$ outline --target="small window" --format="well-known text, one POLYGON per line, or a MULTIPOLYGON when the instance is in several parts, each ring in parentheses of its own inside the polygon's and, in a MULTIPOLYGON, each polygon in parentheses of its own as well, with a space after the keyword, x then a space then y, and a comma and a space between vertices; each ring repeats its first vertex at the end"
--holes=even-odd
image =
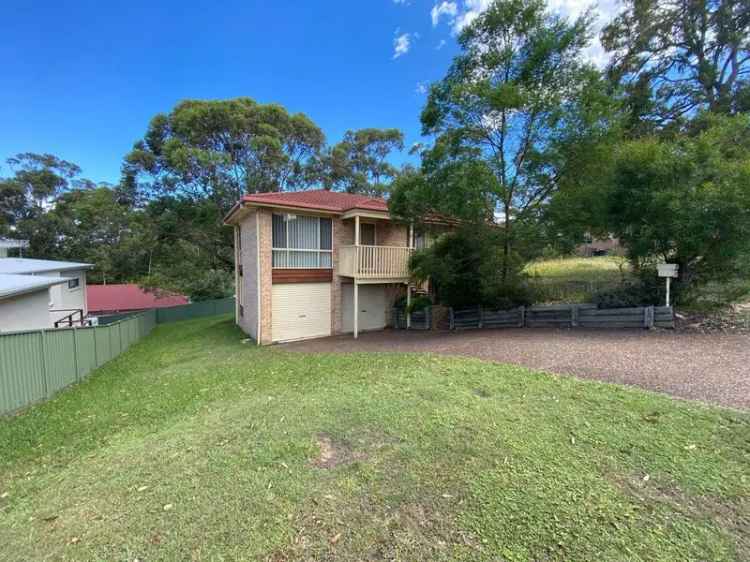
POLYGON ((68 289, 70 290, 78 288, 80 285, 80 279, 78 278, 72 278, 68 280, 68 289))

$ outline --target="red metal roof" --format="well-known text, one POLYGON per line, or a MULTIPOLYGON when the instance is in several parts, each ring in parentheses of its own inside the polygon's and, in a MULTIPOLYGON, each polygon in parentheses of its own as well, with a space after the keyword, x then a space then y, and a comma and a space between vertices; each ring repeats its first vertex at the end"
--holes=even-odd
POLYGON ((310 190, 311 191, 261 193, 243 196, 243 202, 324 210, 333 212, 342 213, 352 209, 358 209, 388 212, 388 205, 386 200, 382 198, 324 190, 310 190))
POLYGON ((86 288, 86 296, 89 313, 116 312, 121 311, 143 310, 153 308, 163 308, 188 304, 189 300, 184 295, 146 292, 136 284, 89 285, 86 288))

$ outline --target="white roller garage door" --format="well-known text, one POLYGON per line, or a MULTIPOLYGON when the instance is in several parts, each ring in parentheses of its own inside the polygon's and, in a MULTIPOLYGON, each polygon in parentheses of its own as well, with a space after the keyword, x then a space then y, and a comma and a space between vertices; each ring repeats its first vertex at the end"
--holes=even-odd
MULTIPOLYGON (((358 329, 362 331, 383 329, 386 324, 386 298, 385 285, 379 284, 360 284, 359 289, 358 300, 359 308, 358 329)), ((342 323, 344 332, 353 332, 353 284, 342 285, 343 296, 342 307, 342 323)))
POLYGON ((331 283, 289 283, 287 284, 274 284, 272 291, 272 340, 276 342, 327 336, 331 334, 331 283))

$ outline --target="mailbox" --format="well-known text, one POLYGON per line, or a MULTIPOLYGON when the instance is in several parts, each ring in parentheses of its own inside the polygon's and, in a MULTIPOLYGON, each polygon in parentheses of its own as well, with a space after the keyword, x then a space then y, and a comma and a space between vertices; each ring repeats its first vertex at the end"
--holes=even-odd
POLYGON ((678 277, 678 264, 673 264, 666 263, 662 264, 658 264, 657 267, 659 277, 674 278, 678 277))

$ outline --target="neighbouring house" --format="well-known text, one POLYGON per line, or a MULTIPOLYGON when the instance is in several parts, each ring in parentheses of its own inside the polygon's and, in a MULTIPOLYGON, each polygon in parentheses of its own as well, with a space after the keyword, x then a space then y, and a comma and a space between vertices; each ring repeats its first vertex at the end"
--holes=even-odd
POLYGON ((13 249, 17 249, 22 252, 24 248, 28 248, 29 244, 28 240, 23 240, 3 238, 0 237, 0 258, 8 257, 8 252, 13 249))
POLYGON ((21 258, 0 258, 0 332, 41 329, 85 325, 87 312, 86 301, 86 271, 91 268, 92 264, 21 258))
POLYGON ((46 329, 53 326, 50 309, 50 290, 52 286, 65 283, 64 279, 57 277, 5 274, 0 273, 0 333, 5 332, 46 329))
POLYGON ((177 294, 160 291, 151 292, 143 289, 136 284, 110 284, 106 285, 87 285, 87 302, 89 314, 93 316, 133 312, 157 308, 163 308, 189 304, 189 300, 186 296, 177 294))
POLYGON ((621 255, 623 251, 618 238, 611 236, 604 238, 597 239, 587 235, 584 243, 577 246, 575 250, 576 255, 584 257, 592 257, 606 255, 621 255))
POLYGON ((403 294, 410 295, 408 261, 413 250, 428 244, 428 233, 422 234, 410 226, 392 221, 384 199, 323 190, 246 195, 231 209, 224 223, 233 226, 235 231, 236 318, 239 326, 259 344, 265 344, 348 333, 385 328, 393 301, 403 294))

